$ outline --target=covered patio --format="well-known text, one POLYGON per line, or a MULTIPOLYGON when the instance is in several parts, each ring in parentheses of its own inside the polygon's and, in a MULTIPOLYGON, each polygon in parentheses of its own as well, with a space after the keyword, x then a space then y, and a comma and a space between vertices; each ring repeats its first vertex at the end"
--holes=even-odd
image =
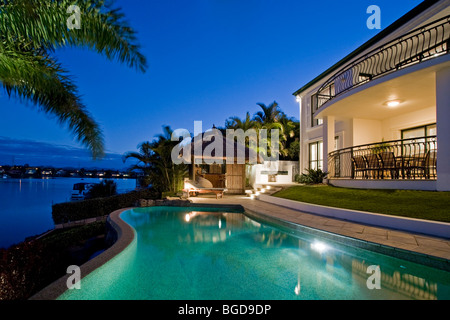
POLYGON ((332 103, 326 104, 315 113, 315 118, 323 120, 323 170, 328 172, 329 183, 338 186, 368 188, 388 188, 434 190, 449 190, 449 167, 446 155, 450 147, 450 142, 445 134, 448 129, 448 89, 444 89, 450 79, 450 62, 444 60, 449 56, 444 56, 435 59, 431 64, 426 62, 372 81, 334 99, 332 103))

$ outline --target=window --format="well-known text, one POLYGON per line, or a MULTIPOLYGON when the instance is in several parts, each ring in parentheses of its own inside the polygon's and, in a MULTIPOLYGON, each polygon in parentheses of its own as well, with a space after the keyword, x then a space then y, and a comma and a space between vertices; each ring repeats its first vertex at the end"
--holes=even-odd
POLYGON ((338 150, 342 148, 341 141, 341 139, 339 135, 337 135, 336 137, 335 135, 334 144, 334 150, 338 150))
POLYGON ((411 139, 420 138, 424 137, 435 136, 437 132, 436 129, 436 124, 429 124, 431 125, 427 125, 419 127, 418 127, 402 130, 402 139, 411 139))
POLYGON ((401 131, 402 140, 410 140, 406 142, 411 146, 415 146, 416 150, 412 150, 416 153, 422 153, 437 148, 436 141, 437 140, 433 137, 437 135, 436 124, 428 125, 406 129, 401 131))
POLYGON ((309 145, 309 169, 313 169, 315 170, 319 169, 323 170, 323 144, 322 140, 317 142, 311 143, 309 145))
POLYGON ((314 114, 315 112, 318 108, 319 99, 319 95, 317 94, 311 96, 311 106, 310 110, 311 122, 311 127, 314 127, 322 124, 324 120, 320 119, 314 119, 314 114))

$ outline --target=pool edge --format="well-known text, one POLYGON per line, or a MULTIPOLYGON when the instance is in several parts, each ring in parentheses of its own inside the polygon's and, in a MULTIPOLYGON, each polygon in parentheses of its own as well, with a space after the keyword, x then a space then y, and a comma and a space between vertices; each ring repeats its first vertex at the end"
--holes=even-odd
MULTIPOLYGON (((360 248, 368 250, 435 268, 446 271, 450 271, 450 260, 424 254, 364 240, 319 229, 306 226, 287 220, 265 214, 248 208, 239 204, 190 203, 189 207, 207 207, 237 209, 241 210, 244 215, 254 220, 291 229, 295 231, 303 231, 314 235, 318 235, 341 243, 345 245, 354 245, 360 248)), ((120 214, 124 212, 135 208, 131 207, 114 211, 108 217, 108 221, 117 233, 117 240, 113 245, 98 256, 80 266, 82 279, 83 278, 113 258, 127 248, 135 238, 135 229, 120 218, 120 214)), ((29 300, 55 300, 68 290, 66 283, 71 274, 62 277, 32 296, 29 300)))
POLYGON ((371 251, 415 263, 423 265, 445 271, 450 272, 450 260, 443 258, 400 248, 357 238, 311 227, 299 224, 282 218, 276 217, 252 210, 248 208, 245 208, 245 215, 252 219, 271 225, 287 228, 295 232, 304 232, 312 235, 316 235, 340 243, 344 245, 348 245, 371 251))
MULTIPOLYGON (((116 256, 128 247, 135 238, 135 232, 132 227, 120 218, 120 214, 134 208, 124 208, 115 211, 108 215, 107 221, 113 228, 117 235, 117 239, 113 245, 99 255, 80 266, 81 279, 82 279, 92 272, 106 263, 116 256)), ((67 281, 72 274, 66 274, 32 296, 28 300, 55 300, 68 290, 67 281)))

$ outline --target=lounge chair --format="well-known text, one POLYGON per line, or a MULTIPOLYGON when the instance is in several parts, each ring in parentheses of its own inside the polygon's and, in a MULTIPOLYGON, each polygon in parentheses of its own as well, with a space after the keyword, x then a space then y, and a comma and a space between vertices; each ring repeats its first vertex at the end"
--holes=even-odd
POLYGON ((200 183, 197 181, 190 180, 186 180, 184 184, 184 188, 183 191, 187 193, 190 197, 192 193, 192 195, 195 196, 199 194, 213 193, 216 195, 216 199, 223 198, 223 193, 227 191, 227 189, 225 188, 215 188, 211 186, 205 186, 205 184, 200 183))

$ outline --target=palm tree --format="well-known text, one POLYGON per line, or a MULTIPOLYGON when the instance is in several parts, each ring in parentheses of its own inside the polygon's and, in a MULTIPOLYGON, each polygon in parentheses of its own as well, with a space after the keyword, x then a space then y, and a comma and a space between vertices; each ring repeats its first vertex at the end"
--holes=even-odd
POLYGON ((245 120, 243 120, 236 116, 232 117, 229 117, 226 121, 225 127, 228 129, 241 129, 244 131, 246 131, 250 129, 255 129, 255 130, 259 127, 259 123, 251 118, 250 114, 248 111, 246 114, 245 120))
POLYGON ((254 118, 253 120, 263 125, 271 124, 278 121, 282 113, 277 102, 275 101, 273 102, 267 106, 265 104, 261 103, 257 103, 257 104, 262 110, 255 113, 254 118))
POLYGON ((139 180, 139 184, 144 187, 148 186, 151 182, 150 177, 153 171, 153 163, 152 165, 153 157, 153 152, 151 143, 147 141, 142 143, 138 146, 139 152, 128 152, 124 154, 123 159, 124 164, 128 159, 133 158, 137 161, 129 167, 128 171, 132 172, 133 171, 137 171, 143 174, 139 180))
POLYGON ((157 135, 155 139, 151 142, 147 142, 141 143, 139 147, 140 152, 129 152, 124 155, 123 159, 124 163, 129 158, 137 159, 137 163, 132 165, 129 169, 130 171, 139 170, 143 175, 142 183, 146 186, 150 184, 157 190, 161 192, 176 192, 182 189, 183 179, 188 175, 188 168, 186 164, 181 164, 177 165, 173 163, 171 156, 171 152, 178 142, 176 141, 171 141, 172 131, 169 126, 163 126, 163 134, 157 135))
POLYGON ((104 153, 104 144, 101 130, 82 102, 77 89, 70 76, 53 55, 56 50, 63 47, 83 47, 94 51, 111 60, 117 60, 144 73, 147 67, 145 56, 140 53, 134 30, 128 26, 120 9, 113 8, 103 0, 60 0, 56 1, 40 0, 0 0, 0 82, 8 95, 32 102, 35 106, 48 114, 56 116, 60 124, 67 124, 77 140, 91 150, 93 158, 101 157, 104 153), (80 7, 81 29, 69 29, 66 24, 69 17, 67 10, 72 4, 80 7))
POLYGON ((282 156, 287 159, 292 160, 297 160, 299 151, 299 142, 300 127, 299 122, 292 117, 290 118, 285 114, 283 112, 279 120, 279 124, 283 127, 282 134, 282 138, 280 139, 282 146, 282 156))
POLYGON ((259 152, 263 154, 266 158, 267 156, 273 157, 277 156, 268 151, 277 146, 278 154, 283 156, 287 153, 282 142, 285 138, 284 129, 283 125, 280 122, 281 117, 284 115, 276 101, 275 101, 267 106, 262 103, 256 103, 262 110, 255 113, 253 120, 259 125, 260 129, 267 129, 267 137, 263 138, 260 136, 260 141, 259 145, 263 144, 263 148, 259 147, 259 152), (279 135, 279 139, 277 145, 275 145, 276 142, 271 140, 271 130, 278 130, 279 135))

